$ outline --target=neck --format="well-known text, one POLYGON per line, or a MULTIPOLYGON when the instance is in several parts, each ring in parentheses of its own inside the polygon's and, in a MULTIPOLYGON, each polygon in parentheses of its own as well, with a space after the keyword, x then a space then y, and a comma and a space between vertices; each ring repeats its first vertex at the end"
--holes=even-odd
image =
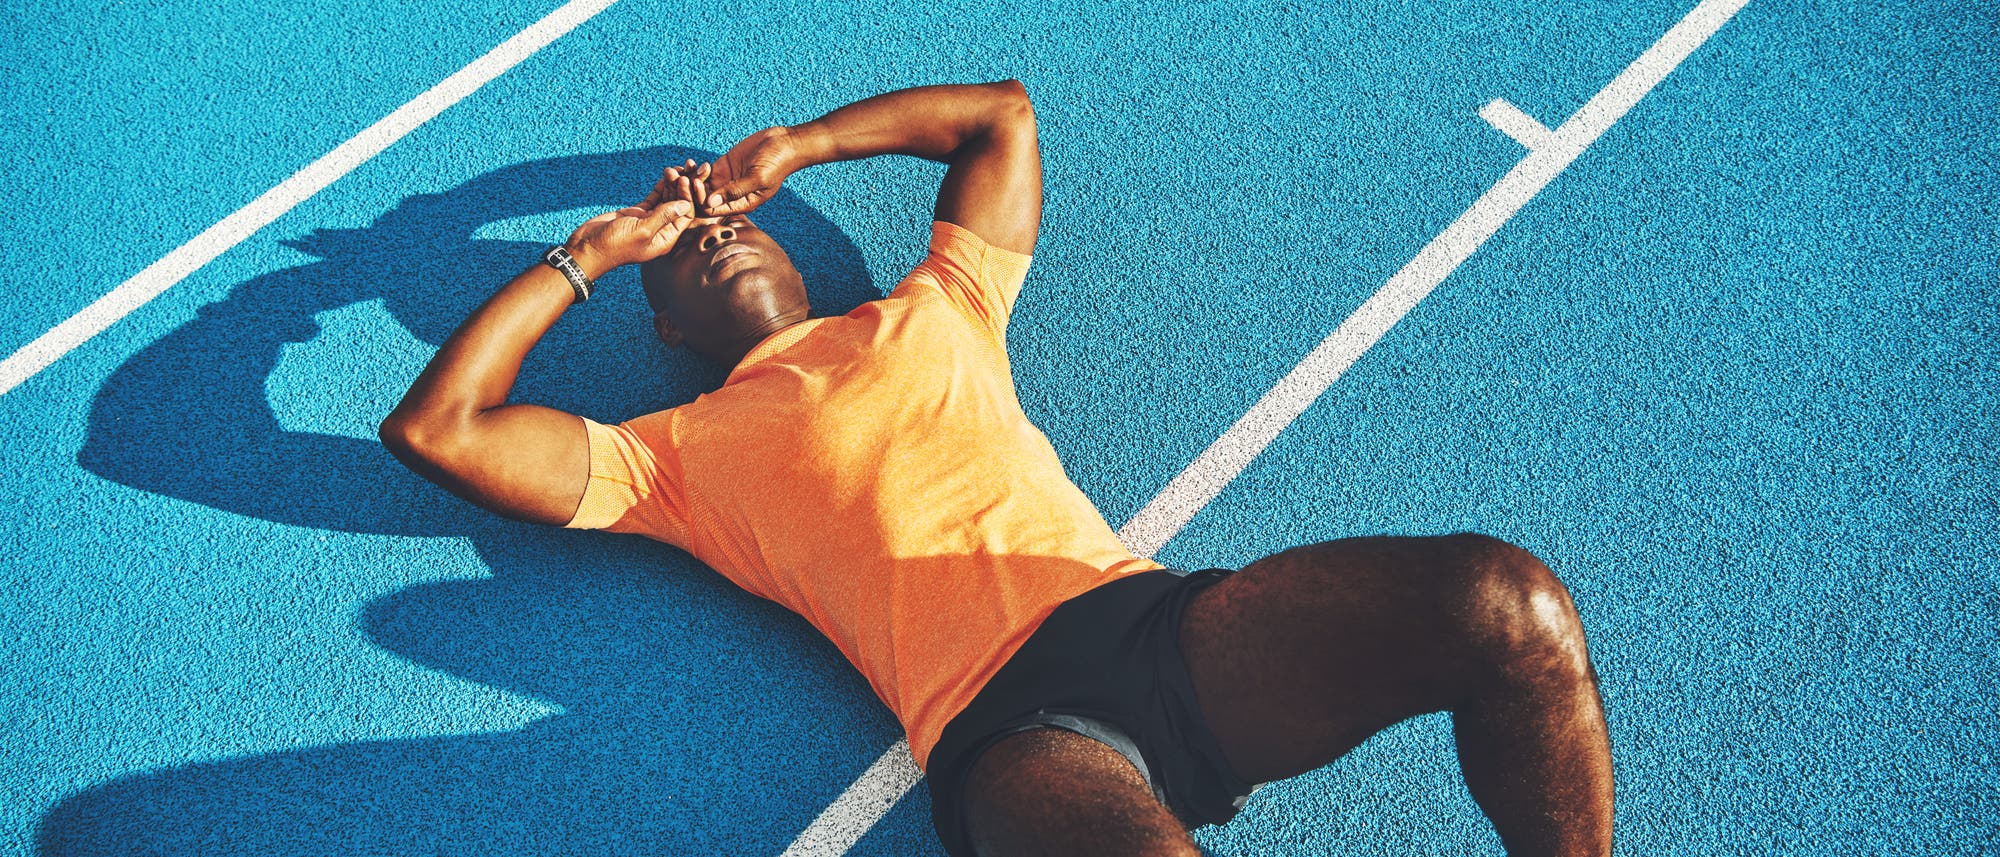
POLYGON ((738 338, 723 361, 724 365, 733 369, 760 343, 781 331, 809 319, 809 310, 803 306, 773 315, 738 338))

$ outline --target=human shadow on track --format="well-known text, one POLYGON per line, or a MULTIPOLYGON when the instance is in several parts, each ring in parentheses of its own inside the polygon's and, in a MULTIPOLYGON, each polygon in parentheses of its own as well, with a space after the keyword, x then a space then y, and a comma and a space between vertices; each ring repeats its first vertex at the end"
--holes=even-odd
MULTIPOLYGON (((638 538, 568 532, 498 520, 420 481, 371 440, 287 429, 266 386, 285 346, 320 334, 314 315, 372 300, 419 340, 435 347, 483 299, 536 258, 543 245, 478 237, 479 227, 498 220, 585 207, 614 208, 640 196, 662 165, 714 153, 666 147, 529 162, 490 171, 442 194, 410 196, 365 229, 321 230, 291 245, 322 260, 250 279, 121 366, 96 395, 80 464, 122 485, 266 521, 348 533, 465 539, 487 568, 414 570, 407 577, 492 576, 417 584, 366 605, 360 622, 376 644, 422 666, 552 703, 563 710, 513 731, 334 744, 132 774, 71 796, 43 817, 36 841, 41 854, 776 853, 899 733, 839 652, 790 612, 741 592, 682 552, 638 538)), ((720 384, 722 372, 654 340, 643 298, 633 282, 613 286, 557 324, 525 366, 515 397, 610 421, 681 403, 720 384)), ((787 190, 755 215, 804 273, 817 314, 839 314, 879 295, 847 235, 787 190)), ((350 384, 371 370, 367 353, 319 375, 327 385, 350 384)), ((372 694, 379 689, 301 688, 301 692, 372 694)), ((370 424, 394 404, 371 401, 370 424)))

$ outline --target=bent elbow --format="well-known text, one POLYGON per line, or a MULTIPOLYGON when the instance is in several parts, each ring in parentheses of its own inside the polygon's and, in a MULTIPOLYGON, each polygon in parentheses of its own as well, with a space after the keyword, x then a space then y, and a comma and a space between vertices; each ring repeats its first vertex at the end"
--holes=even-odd
POLYGON ((996 110, 998 123, 1009 127, 1022 127, 1032 130, 1036 122, 1032 100, 1023 82, 1017 79, 1007 79, 989 85, 998 95, 996 110))
POLYGON ((439 466, 448 459, 452 440, 452 432, 442 431, 432 421, 398 411, 390 414, 378 427, 378 437, 385 447, 400 461, 421 473, 439 466))
POLYGON ((1017 101, 1024 105, 1030 104, 1029 95, 1024 83, 1018 79, 1011 78, 988 84, 989 87, 999 92, 1009 100, 1017 101))
POLYGON ((400 412, 393 412, 378 425, 377 437, 385 447, 400 460, 407 460, 414 455, 422 440, 421 430, 415 420, 400 412))

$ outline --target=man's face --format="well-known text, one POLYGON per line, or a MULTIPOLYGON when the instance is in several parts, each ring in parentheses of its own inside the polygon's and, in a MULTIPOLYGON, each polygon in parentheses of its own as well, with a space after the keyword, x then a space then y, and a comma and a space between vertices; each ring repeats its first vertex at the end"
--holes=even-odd
POLYGON ((789 322, 803 319, 810 312, 801 276, 777 242, 742 215, 700 219, 681 235, 672 251, 642 266, 642 282, 654 309, 667 323, 660 325, 664 340, 676 333, 692 350, 729 365, 771 332, 789 322))

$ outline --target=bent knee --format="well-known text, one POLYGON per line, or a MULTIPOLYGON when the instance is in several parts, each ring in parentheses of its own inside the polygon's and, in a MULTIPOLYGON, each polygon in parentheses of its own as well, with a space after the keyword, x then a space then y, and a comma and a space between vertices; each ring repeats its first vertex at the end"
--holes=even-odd
POLYGON ((1448 597, 1465 635, 1482 651, 1509 662, 1525 658, 1548 662, 1548 666, 1587 673, 1589 668, 1581 620, 1569 592, 1549 567, 1526 549, 1487 535, 1467 533, 1441 537, 1451 557, 1453 590, 1448 597))

